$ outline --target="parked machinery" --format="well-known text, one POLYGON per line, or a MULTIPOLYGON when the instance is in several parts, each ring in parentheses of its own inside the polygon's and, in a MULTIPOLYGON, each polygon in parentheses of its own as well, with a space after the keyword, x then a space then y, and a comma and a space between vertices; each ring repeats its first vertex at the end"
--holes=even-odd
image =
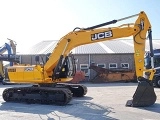
POLYGON ((91 82, 97 83, 100 82, 126 82, 133 81, 131 82, 137 81, 136 78, 135 72, 134 70, 121 68, 122 69, 118 68, 120 69, 117 68, 113 69, 108 69, 100 67, 95 64, 91 64, 89 68, 90 69, 94 70, 96 73, 96 74, 91 80, 91 82))
POLYGON ((3 61, 7 61, 10 62, 10 66, 14 66, 12 65, 16 62, 19 62, 19 56, 16 56, 16 44, 13 40, 9 39, 8 38, 9 42, 10 43, 6 43, 0 47, 0 82, 2 82, 4 78, 4 70, 3 61), (6 52, 7 52, 7 54, 3 54, 6 52))
MULTIPOLYGON (((154 73, 153 81, 156 87, 160 88, 160 49, 155 49, 153 50, 154 58, 153 56, 154 60, 154 67, 156 71, 155 75, 154 73)), ((145 67, 148 69, 152 68, 151 67, 151 59, 150 55, 151 57, 151 52, 149 51, 147 51, 145 55, 145 67)))
POLYGON ((74 48, 80 45, 88 44, 103 41, 112 40, 118 38, 133 36, 134 48, 134 58, 136 70, 137 79, 139 82, 138 86, 132 100, 127 101, 126 106, 132 106, 136 107, 145 106, 149 106, 154 104, 156 100, 156 97, 152 83, 153 78, 155 71, 153 67, 150 69, 144 69, 145 42, 147 37, 146 35, 148 31, 149 40, 152 44, 152 36, 151 25, 146 15, 143 11, 138 14, 123 18, 118 20, 114 20, 87 28, 76 28, 60 39, 50 56, 48 61, 42 66, 41 65, 23 66, 14 66, 8 67, 8 75, 11 82, 21 83, 21 82, 37 84, 29 87, 19 87, 7 88, 4 90, 2 95, 4 100, 7 102, 11 101, 36 103, 49 104, 66 105, 72 100, 72 96, 76 96, 81 97, 87 94, 87 89, 84 85, 70 84, 66 84, 65 82, 71 81, 75 73, 75 61, 74 57, 69 52, 74 48), (135 17, 138 16, 138 17, 135 23, 129 24, 124 24, 118 27, 100 28, 100 27, 118 22, 130 18, 135 17), (142 75, 146 74, 146 76, 142 75))

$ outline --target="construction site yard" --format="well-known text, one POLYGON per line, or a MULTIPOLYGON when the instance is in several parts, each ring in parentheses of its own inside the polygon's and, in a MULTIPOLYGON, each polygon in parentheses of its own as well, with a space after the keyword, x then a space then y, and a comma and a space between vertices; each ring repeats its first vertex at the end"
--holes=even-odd
POLYGON ((27 85, 4 85, 0 84, 0 120, 159 120, 160 118, 160 88, 155 88, 155 92, 157 96, 157 99, 155 104, 151 106, 147 107, 126 107, 125 105, 127 101, 127 100, 131 100, 134 93, 137 87, 138 83, 100 83, 98 84, 87 83, 83 84, 88 87, 88 91, 87 95, 81 98, 76 98, 74 97, 71 102, 67 105, 63 106, 49 105, 34 104, 18 103, 13 103, 5 102, 2 97, 2 93, 5 88, 11 87, 24 86, 29 86, 27 85))

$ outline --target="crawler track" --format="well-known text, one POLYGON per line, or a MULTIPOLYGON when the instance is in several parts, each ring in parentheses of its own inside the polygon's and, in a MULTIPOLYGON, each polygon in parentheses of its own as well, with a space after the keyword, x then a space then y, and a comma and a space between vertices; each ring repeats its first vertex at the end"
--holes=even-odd
POLYGON ((3 91, 3 99, 7 102, 25 102, 30 103, 47 104, 64 105, 68 104, 71 100, 72 98, 72 94, 70 90, 69 89, 61 88, 42 87, 19 87, 17 88, 8 88, 3 91))
POLYGON ((74 97, 82 97, 87 94, 87 87, 83 85, 79 84, 70 84, 62 83, 58 83, 56 87, 59 88, 60 87, 67 88, 72 92, 74 97))
POLYGON ((4 100, 7 102, 21 102, 30 103, 47 104, 64 105, 68 104, 71 101, 72 97, 72 96, 77 97, 83 97, 87 92, 87 87, 83 85, 75 84, 57 83, 53 88, 52 84, 43 84, 39 86, 38 85, 34 85, 31 87, 22 87, 8 88, 4 90, 2 95, 4 100))

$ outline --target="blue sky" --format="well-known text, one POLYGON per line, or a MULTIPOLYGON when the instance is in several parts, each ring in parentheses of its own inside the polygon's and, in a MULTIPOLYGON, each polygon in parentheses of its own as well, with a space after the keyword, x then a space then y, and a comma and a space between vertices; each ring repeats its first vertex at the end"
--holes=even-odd
MULTIPOLYGON (((1 17, 0 28, 0 46, 7 42, 7 38, 13 39, 17 42, 17 46, 18 52, 24 51, 28 48, 41 41, 46 40, 58 40, 66 34, 71 31, 76 27, 89 27, 95 25, 115 19, 123 18, 124 17, 139 13, 141 11, 145 11, 151 23, 152 27, 153 39, 160 39, 160 8, 159 10, 160 1, 158 0, 117 0, 0 0, 0 13, 1 17)), ((121 22, 111 26, 117 26, 121 24, 131 22, 135 23, 135 18, 130 20, 121 22)))

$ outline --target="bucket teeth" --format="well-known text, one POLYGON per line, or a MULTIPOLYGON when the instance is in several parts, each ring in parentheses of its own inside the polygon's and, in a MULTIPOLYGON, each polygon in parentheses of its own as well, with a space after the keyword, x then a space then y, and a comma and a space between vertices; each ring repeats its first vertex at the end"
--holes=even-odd
POLYGON ((149 106, 154 104, 156 100, 156 93, 155 95, 153 84, 147 80, 148 81, 139 81, 138 87, 137 88, 133 96, 133 99, 132 100, 128 100, 126 104, 126 106, 135 107, 144 107, 149 106))

